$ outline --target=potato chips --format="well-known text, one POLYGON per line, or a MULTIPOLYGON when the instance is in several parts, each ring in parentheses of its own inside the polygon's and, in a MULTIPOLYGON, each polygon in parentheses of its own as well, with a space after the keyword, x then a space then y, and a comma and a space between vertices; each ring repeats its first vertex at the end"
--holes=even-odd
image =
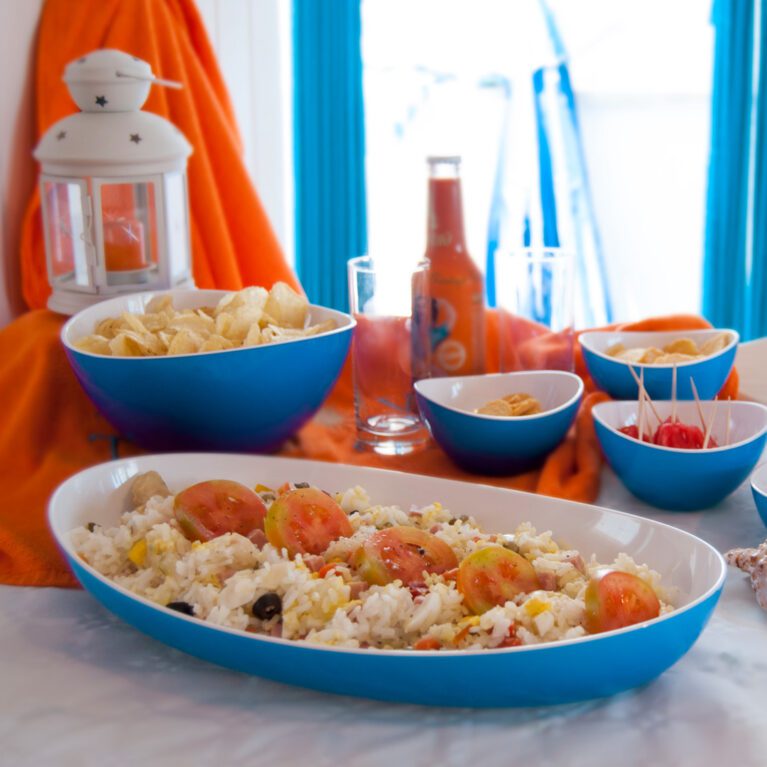
POLYGON ((646 347, 627 348, 622 343, 615 344, 606 351, 607 355, 631 364, 677 364, 694 361, 698 359, 716 354, 727 346, 731 339, 730 334, 720 333, 708 339, 699 347, 691 338, 679 338, 667 344, 662 348, 652 347, 646 347))
POLYGON ((224 295, 216 307, 176 310, 169 295, 157 296, 150 301, 144 314, 123 313, 119 318, 108 318, 97 323, 94 333, 74 343, 75 348, 85 352, 103 355, 136 357, 177 355, 226 350, 298 339, 323 333, 336 328, 332 320, 313 325, 309 324, 308 300, 284 283, 278 282, 268 291, 261 287, 251 287, 224 295))
POLYGON ((478 414, 489 415, 504 417, 516 417, 528 415, 534 415, 542 413, 543 409, 539 400, 527 393, 514 393, 498 399, 488 402, 474 412, 478 414))

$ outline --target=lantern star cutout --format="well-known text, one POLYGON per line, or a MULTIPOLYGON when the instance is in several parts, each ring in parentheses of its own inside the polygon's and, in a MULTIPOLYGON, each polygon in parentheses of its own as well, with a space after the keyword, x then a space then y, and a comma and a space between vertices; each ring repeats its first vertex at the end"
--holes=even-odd
POLYGON ((97 96, 95 100, 96 104, 102 107, 107 106, 108 102, 105 96, 101 95, 103 96, 97 96))
POLYGON ((142 140, 140 134, 136 133, 132 134, 130 134, 130 141, 136 144, 139 144, 142 140))
POLYGON ((61 130, 56 136, 57 140, 59 141, 63 140, 66 136, 66 131, 61 130))

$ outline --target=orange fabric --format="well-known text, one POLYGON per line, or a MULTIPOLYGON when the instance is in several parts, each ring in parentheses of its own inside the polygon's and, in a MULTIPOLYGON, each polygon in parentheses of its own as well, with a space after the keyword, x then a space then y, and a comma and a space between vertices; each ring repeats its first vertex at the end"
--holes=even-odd
MULTIPOLYGON (((87 466, 110 460, 112 456, 110 437, 115 432, 98 414, 79 386, 65 357, 58 335, 65 318, 44 310, 28 312, 0 332, 0 358, 4 363, 0 372, 0 398, 4 404, 3 427, 0 431, 0 484, 3 500, 0 510, 0 582, 21 585, 74 585, 74 579, 59 555, 48 530, 45 515, 46 503, 53 489, 67 477, 87 466)), ((126 455, 137 451, 127 445, 119 454, 126 455)))
MULTIPOLYGON (((142 452, 116 436, 113 429, 101 418, 79 386, 67 362, 58 335, 64 318, 44 310, 29 312, 0 332, 0 399, 4 404, 4 426, 0 434, 0 584, 73 586, 75 582, 53 544, 45 518, 45 505, 52 491, 64 479, 89 465, 142 452)), ((587 502, 597 497, 602 459, 590 414, 591 406, 608 398, 598 391, 586 396, 571 434, 548 458, 541 470, 514 477, 480 477, 462 472, 433 444, 415 455, 385 458, 355 448, 355 430, 353 417, 351 367, 349 360, 323 411, 284 446, 283 455, 388 468, 486 483, 587 502)), ((488 312, 487 360, 497 360, 498 322, 494 312, 488 312)), ((679 318, 668 318, 660 323, 680 330, 700 326, 699 318, 679 323, 679 318)))
MULTIPOLYGON (((55 122, 77 110, 61 78, 67 63, 97 48, 118 48, 149 62, 156 75, 184 83, 180 91, 153 86, 145 109, 167 118, 181 130, 193 146, 188 168, 193 270, 198 287, 233 289, 256 284, 268 286, 279 279, 299 288, 293 272, 289 268, 245 168, 233 108, 194 0, 103 0, 73 3, 69 0, 46 0, 42 13, 35 65, 37 131, 40 136, 55 122)), ((30 308, 44 307, 50 291, 46 271, 39 194, 36 190, 29 203, 23 223, 21 257, 23 295, 30 308)))

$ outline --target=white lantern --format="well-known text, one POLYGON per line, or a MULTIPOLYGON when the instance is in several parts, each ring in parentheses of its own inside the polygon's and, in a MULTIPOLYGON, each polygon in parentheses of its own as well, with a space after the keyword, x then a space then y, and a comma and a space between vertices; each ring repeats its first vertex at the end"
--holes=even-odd
POLYGON ((141 111, 152 83, 175 85, 155 78, 148 63, 117 50, 98 50, 68 64, 63 77, 75 102, 82 111, 60 120, 47 131, 33 153, 42 166, 40 182, 48 275, 52 291, 47 306, 55 311, 68 315, 115 294, 176 287, 192 287, 186 169, 191 146, 175 125, 157 115, 141 111))

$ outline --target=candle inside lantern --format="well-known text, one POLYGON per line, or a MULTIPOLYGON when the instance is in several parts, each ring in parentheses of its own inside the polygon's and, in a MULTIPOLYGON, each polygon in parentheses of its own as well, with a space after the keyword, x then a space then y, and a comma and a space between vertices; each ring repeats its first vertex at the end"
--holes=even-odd
POLYGON ((135 218, 124 216, 117 217, 105 217, 103 224, 104 248, 106 268, 109 271, 124 271, 140 269, 147 267, 144 231, 143 224, 135 218))

